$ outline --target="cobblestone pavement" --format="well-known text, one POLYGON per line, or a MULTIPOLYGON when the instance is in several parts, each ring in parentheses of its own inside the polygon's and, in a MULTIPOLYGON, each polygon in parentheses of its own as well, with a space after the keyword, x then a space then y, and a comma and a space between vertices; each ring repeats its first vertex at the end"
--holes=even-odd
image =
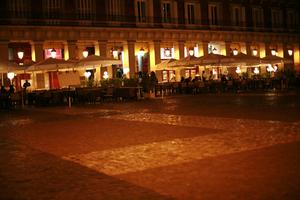
POLYGON ((69 109, 60 107, 54 108, 30 108, 20 111, 13 111, 1 116, 0 151, 0 199, 200 199, 300 199, 300 95, 267 95, 225 95, 187 96, 136 102, 114 103, 86 106, 80 106, 69 109))

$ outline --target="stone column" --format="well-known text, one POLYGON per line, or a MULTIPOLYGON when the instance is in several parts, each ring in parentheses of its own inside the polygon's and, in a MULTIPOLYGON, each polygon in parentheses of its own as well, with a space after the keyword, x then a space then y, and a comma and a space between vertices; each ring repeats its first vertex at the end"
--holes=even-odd
POLYGON ((231 42, 227 41, 225 41, 225 48, 226 56, 230 56, 230 48, 231 42))
POLYGON ((125 71, 129 69, 129 77, 134 79, 136 71, 136 66, 135 49, 135 41, 130 40, 125 43, 123 47, 124 51, 124 61, 123 66, 125 71))
POLYGON ((208 55, 208 42, 207 41, 203 41, 202 44, 202 49, 204 57, 206 55, 208 55))
POLYGON ((32 60, 36 62, 39 62, 43 60, 44 58, 44 54, 43 41, 35 41, 31 44, 33 44, 32 53, 32 60))
POLYGON ((100 56, 108 57, 107 56, 107 41, 105 40, 99 40, 99 48, 100 56))
MULTIPOLYGON (((175 58, 180 59, 184 58, 184 51, 185 41, 178 41, 177 47, 178 48, 174 50, 177 51, 178 51, 178 57, 175 58)), ((189 56, 189 51, 188 54, 189 56)))
POLYGON ((100 56, 100 51, 99 42, 97 41, 95 42, 94 43, 95 55, 100 56))
POLYGON ((266 48, 264 43, 260 43, 259 45, 258 52, 259 57, 262 58, 266 56, 266 48))
POLYGON ((271 43, 267 42, 265 44, 265 52, 266 56, 270 56, 271 54, 270 44, 271 43))
POLYGON ((68 51, 69 55, 69 59, 78 59, 78 55, 77 55, 78 53, 76 49, 77 49, 76 42, 76 40, 68 40, 67 43, 68 51))
POLYGON ((155 71, 155 65, 160 63, 161 62, 160 49, 160 41, 152 41, 154 42, 150 42, 149 45, 150 49, 149 47, 150 57, 150 71, 155 71))
POLYGON ((252 55, 251 48, 251 42, 246 42, 246 51, 247 55, 252 55))
POLYGON ((0 55, 0 59, 3 61, 8 61, 8 45, 9 41, 0 41, 0 53, 1 51, 0 55))
POLYGON ((297 72, 300 72, 300 53, 299 44, 294 44, 293 54, 294 56, 294 67, 297 72))

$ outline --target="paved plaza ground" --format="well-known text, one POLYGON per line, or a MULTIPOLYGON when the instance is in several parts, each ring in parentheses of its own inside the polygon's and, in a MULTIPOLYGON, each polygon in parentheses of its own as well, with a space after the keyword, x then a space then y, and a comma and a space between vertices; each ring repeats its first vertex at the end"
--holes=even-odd
POLYGON ((63 200, 114 199, 185 199, 189 200, 198 199, 300 199, 300 93, 287 92, 283 93, 221 94, 205 94, 193 96, 178 96, 126 102, 107 102, 94 105, 75 106, 71 108, 65 107, 29 107, 8 111, 0 110, 0 200, 15 199, 59 199, 63 200))

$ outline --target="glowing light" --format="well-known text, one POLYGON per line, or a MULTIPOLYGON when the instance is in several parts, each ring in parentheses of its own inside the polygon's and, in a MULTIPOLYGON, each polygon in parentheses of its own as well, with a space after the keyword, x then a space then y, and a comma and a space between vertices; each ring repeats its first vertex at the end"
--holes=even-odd
POLYGON ((275 71, 274 70, 271 64, 269 64, 266 70, 269 72, 275 71))
POLYGON ((192 49, 189 49, 189 54, 190 56, 194 56, 194 49, 190 48, 192 49))
POLYGON ((212 74, 215 75, 217 74, 217 70, 215 69, 213 69, 212 74))
POLYGON ((55 59, 56 58, 56 54, 57 54, 56 50, 53 48, 51 51, 51 57, 55 59))
POLYGON ((129 73, 129 68, 123 68, 123 73, 125 74, 129 73))
POLYGON ((14 72, 8 72, 7 74, 7 78, 10 79, 11 82, 13 78, 14 78, 15 74, 14 72))
POLYGON ((253 56, 257 56, 258 54, 258 50, 257 49, 253 49, 252 52, 253 56))
POLYGON ((291 56, 293 55, 293 50, 292 49, 288 49, 288 55, 291 56))
POLYGON ((19 51, 18 53, 17 51, 18 58, 21 59, 24 57, 24 52, 23 51, 19 51))
POLYGON ((104 79, 108 79, 109 77, 109 75, 107 71, 104 71, 103 76, 104 79))
POLYGON ((84 58, 86 58, 88 56, 89 52, 86 50, 85 49, 82 53, 84 58))
POLYGON ((234 56, 238 55, 238 50, 235 48, 233 51, 233 55, 236 55, 234 56))
POLYGON ((241 71, 240 67, 237 67, 236 69, 236 73, 239 74, 241 73, 241 71))
POLYGON ((87 79, 88 78, 91 76, 91 72, 90 71, 86 71, 85 73, 84 71, 84 75, 87 79))
POLYGON ((114 58, 117 59, 118 59, 118 50, 114 49, 113 48, 112 53, 114 58))
POLYGON ((254 74, 257 74, 255 75, 259 74, 259 69, 256 67, 255 67, 254 72, 254 74))
POLYGON ((274 72, 277 72, 278 68, 278 66, 276 64, 273 69, 274 69, 274 72))
POLYGON ((277 52, 275 51, 277 50, 273 49, 272 48, 271 53, 274 57, 275 56, 277 52))
POLYGON ((144 57, 145 51, 142 47, 139 52, 139 53, 142 57, 143 55, 144 57))

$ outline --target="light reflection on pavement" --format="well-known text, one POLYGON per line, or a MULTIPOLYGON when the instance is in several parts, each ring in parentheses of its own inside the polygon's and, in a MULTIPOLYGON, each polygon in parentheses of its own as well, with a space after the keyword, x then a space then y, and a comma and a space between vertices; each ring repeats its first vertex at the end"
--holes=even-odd
POLYGON ((199 136, 180 139, 174 139, 166 141, 149 143, 138 145, 101 151, 97 151, 84 154, 79 154, 64 156, 63 158, 80 164, 106 174, 111 175, 118 175, 150 169, 189 162, 206 158, 252 150, 259 149, 279 144, 300 141, 300 122, 295 122, 289 123, 289 122, 254 120, 209 117, 197 116, 186 116, 162 114, 144 113, 131 114, 107 116, 103 118, 151 123, 155 123, 190 127, 222 129, 222 133, 199 136))

